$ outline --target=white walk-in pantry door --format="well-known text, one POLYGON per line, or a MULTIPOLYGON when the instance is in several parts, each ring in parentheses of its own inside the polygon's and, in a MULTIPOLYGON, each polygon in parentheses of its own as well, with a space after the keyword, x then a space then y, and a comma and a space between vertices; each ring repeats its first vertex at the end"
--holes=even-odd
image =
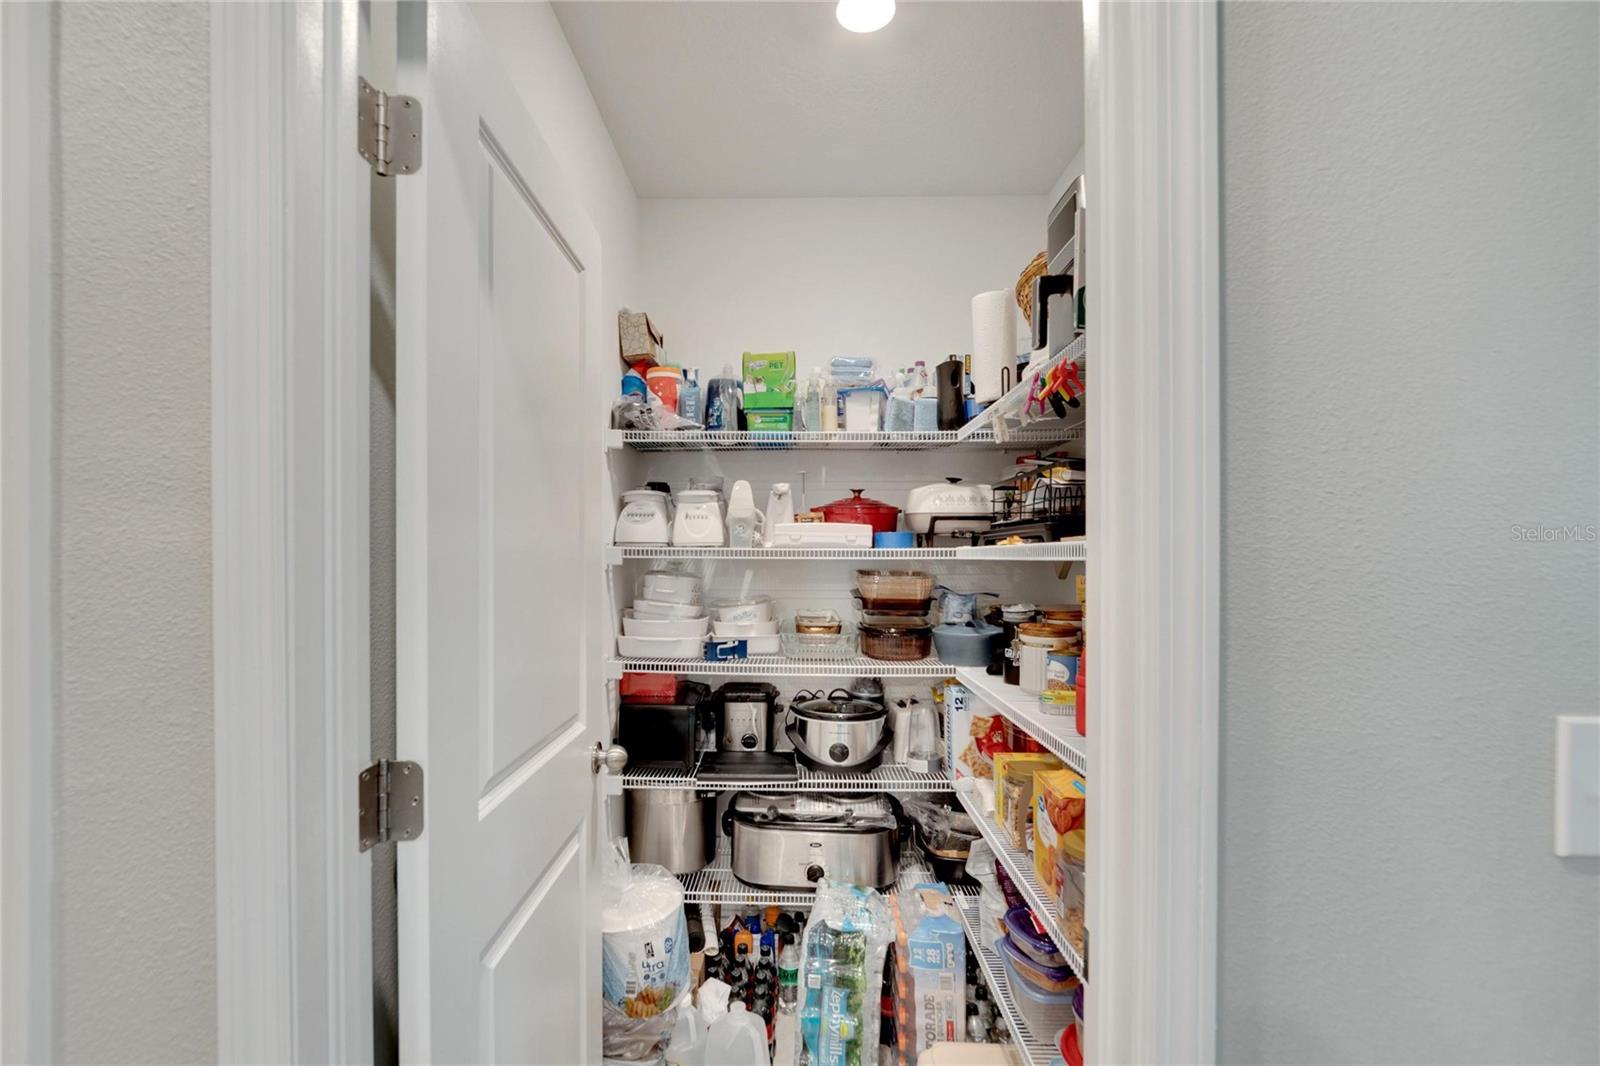
POLYGON ((587 369, 599 365, 599 240, 562 170, 462 4, 401 4, 398 91, 419 99, 423 114, 421 167, 396 181, 398 757, 424 764, 427 826, 418 841, 399 844, 400 1051, 404 1061, 558 1063, 597 1061, 599 974, 590 749, 601 736, 589 681, 598 543, 586 515, 599 464, 599 426, 587 369))

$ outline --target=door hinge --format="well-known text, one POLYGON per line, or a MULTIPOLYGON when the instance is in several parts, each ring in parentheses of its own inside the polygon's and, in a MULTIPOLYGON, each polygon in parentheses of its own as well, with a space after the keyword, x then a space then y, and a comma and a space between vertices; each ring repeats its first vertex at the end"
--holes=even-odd
POLYGON ((364 852, 378 845, 392 841, 414 840, 424 828, 424 796, 422 767, 416 762, 381 759, 358 774, 358 826, 360 851, 364 852))
POLYGON ((376 88, 364 78, 360 78, 358 97, 358 151, 379 176, 388 176, 415 173, 420 167, 420 137, 422 130, 422 109, 419 101, 412 97, 388 94, 376 88))

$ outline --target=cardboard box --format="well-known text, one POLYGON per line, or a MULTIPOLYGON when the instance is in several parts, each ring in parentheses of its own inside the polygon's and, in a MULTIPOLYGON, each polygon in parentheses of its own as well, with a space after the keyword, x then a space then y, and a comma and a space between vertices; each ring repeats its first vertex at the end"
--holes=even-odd
POLYGON ((994 773, 993 755, 1010 749, 1004 726, 1005 721, 1001 716, 979 712, 971 695, 963 686, 952 684, 946 689, 949 703, 949 717, 947 727, 947 763, 953 767, 955 778, 983 778, 993 780, 994 773))
POLYGON ((664 348, 664 337, 654 326, 646 313, 632 312, 624 308, 618 312, 619 353, 623 362, 631 367, 641 364, 652 366, 659 362, 664 348))
POLYGON ((772 410, 760 410, 746 407, 746 420, 747 430, 753 432, 790 432, 793 428, 793 418, 792 409, 772 410))
POLYGON ((1008 752, 996 754, 993 758, 996 787, 996 819, 999 824, 1004 824, 1007 813, 1003 796, 1009 780, 1019 780, 1029 783, 1025 794, 1030 802, 1033 796, 1032 781, 1037 772, 1059 769, 1064 765, 1058 757, 1050 753, 1029 753, 1008 752))
POLYGON ((795 352, 743 353, 742 370, 746 410, 779 407, 793 408, 795 392, 795 352))
POLYGON ((896 975, 896 1020, 900 1062, 915 1063, 922 1052, 935 1043, 965 1040, 966 937, 960 914, 947 887, 937 884, 918 884, 910 893, 896 896, 898 971, 896 975))
POLYGON ((1086 783, 1083 777, 1068 769, 1042 771, 1034 775, 1034 863, 1036 877, 1052 902, 1059 902, 1063 893, 1064 873, 1070 865, 1084 865, 1086 854, 1086 783))

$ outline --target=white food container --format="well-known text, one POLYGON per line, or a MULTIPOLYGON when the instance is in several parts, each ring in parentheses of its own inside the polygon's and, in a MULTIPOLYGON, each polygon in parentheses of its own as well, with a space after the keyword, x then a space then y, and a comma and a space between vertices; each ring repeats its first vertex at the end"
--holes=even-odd
POLYGON ((632 606, 634 617, 644 619, 664 619, 705 617, 706 613, 704 606, 697 604, 684 604, 643 599, 635 599, 632 606))
POLYGON ((691 637, 703 640, 709 628, 709 618, 704 615, 692 618, 674 618, 662 619, 638 617, 631 609, 622 612, 623 635, 631 637, 676 638, 691 637))
POLYGON ((712 640, 743 640, 746 644, 746 654, 751 656, 764 655, 775 655, 779 653, 781 644, 781 639, 777 634, 740 637, 718 637, 713 635, 712 640))
POLYGON ((739 600, 730 600, 720 601, 711 605, 711 613, 715 623, 743 623, 771 621, 775 619, 770 598, 763 596, 739 600))
POLYGON ((703 657, 703 640, 698 637, 650 637, 618 636, 619 655, 628 658, 689 658, 698 659, 703 657))
POLYGON ((637 591, 639 597, 647 600, 680 604, 698 604, 702 602, 701 579, 699 575, 682 571, 666 570, 651 570, 642 575, 639 581, 637 591))
POLYGON ((719 620, 712 625, 713 636, 720 640, 775 635, 778 631, 778 624, 775 618, 763 621, 751 622, 724 622, 719 620))

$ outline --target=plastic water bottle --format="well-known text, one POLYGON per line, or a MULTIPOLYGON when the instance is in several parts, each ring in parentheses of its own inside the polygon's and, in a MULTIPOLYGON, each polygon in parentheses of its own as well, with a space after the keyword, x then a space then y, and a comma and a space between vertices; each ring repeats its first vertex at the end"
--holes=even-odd
POLYGON ((796 1011, 798 1000, 798 975, 800 956, 791 936, 786 937, 778 959, 779 1009, 782 1014, 792 1014, 796 1011))
POLYGON ((684 419, 696 423, 703 423, 704 414, 701 389, 698 382, 698 371, 684 369, 684 381, 680 387, 678 397, 678 415, 684 419))

